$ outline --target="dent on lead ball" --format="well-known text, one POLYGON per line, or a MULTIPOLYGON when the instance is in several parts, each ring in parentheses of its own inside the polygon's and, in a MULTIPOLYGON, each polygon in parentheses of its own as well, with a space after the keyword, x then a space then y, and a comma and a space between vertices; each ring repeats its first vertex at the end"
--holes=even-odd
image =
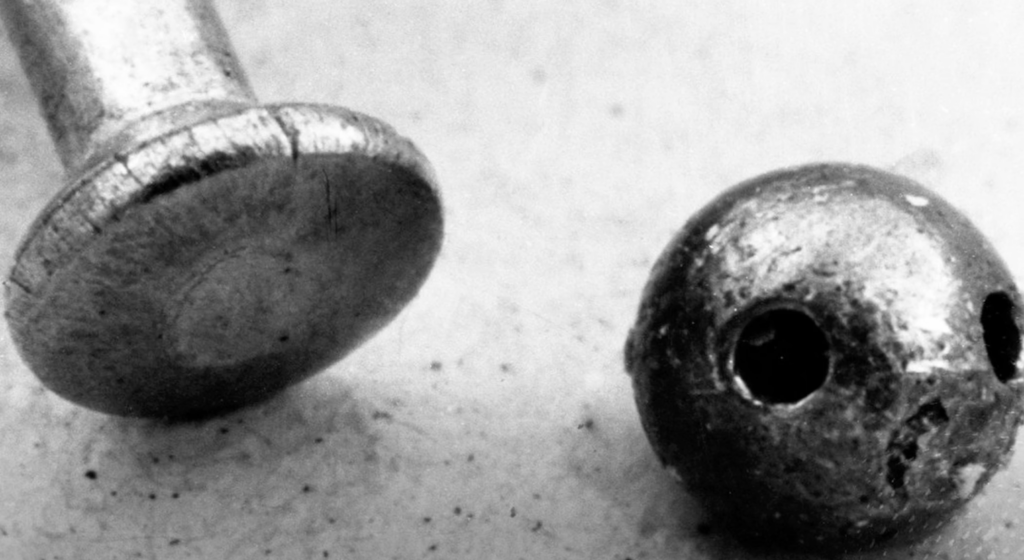
POLYGON ((692 218, 662 254, 643 293, 638 320, 628 339, 626 353, 642 423, 656 453, 719 522, 744 539, 772 547, 844 551, 926 534, 942 525, 1006 464, 1022 417, 1021 333, 1023 301, 1008 271, 985 238, 961 214, 928 190, 902 177, 863 166, 820 164, 769 173, 729 189, 692 218))

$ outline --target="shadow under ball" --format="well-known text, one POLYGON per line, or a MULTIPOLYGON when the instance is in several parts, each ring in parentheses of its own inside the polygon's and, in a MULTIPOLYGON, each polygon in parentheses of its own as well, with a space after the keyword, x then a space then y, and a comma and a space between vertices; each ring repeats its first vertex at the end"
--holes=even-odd
POLYGON ((204 416, 260 401, 318 371, 345 355, 390 321, 416 293, 432 267, 442 242, 442 210, 432 169, 414 145, 381 121, 340 107, 308 104, 258 104, 211 3, 205 0, 1 0, 0 10, 70 180, 36 219, 19 248, 6 287, 8 324, 22 357, 47 388, 80 405, 118 415, 187 418, 204 416))
POLYGON ((626 357, 643 426, 659 458, 704 505, 716 523, 756 546, 834 552, 861 549, 885 542, 918 538, 938 528, 975 495, 1008 460, 1021 419, 1024 380, 1019 372, 1023 302, 1009 272, 986 240, 960 213, 928 190, 900 176, 858 165, 820 164, 778 171, 749 180, 723 193, 689 220, 660 256, 643 294, 638 319, 627 340, 626 357))

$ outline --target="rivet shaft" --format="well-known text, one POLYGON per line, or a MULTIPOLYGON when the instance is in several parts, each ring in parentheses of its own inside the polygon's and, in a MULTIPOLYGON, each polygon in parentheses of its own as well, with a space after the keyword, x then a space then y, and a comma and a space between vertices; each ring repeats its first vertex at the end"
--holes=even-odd
POLYGON ((39 102, 62 163, 70 175, 81 170, 87 162, 99 160, 126 142, 136 142, 181 126, 187 114, 200 121, 218 110, 256 104, 256 99, 239 64, 218 15, 208 0, 138 0, 126 2, 103 0, 1 0, 0 9, 12 42, 16 46, 25 72, 39 102))

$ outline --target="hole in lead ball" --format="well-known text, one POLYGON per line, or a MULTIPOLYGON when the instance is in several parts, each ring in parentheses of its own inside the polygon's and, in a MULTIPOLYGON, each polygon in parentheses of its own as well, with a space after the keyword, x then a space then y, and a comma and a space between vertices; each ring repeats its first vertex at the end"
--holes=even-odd
POLYGON ((1017 372, 1017 363, 1021 350, 1021 333, 1015 321, 1015 306, 1009 295, 1003 292, 995 292, 990 294, 985 298, 981 312, 981 320, 984 341, 989 360, 996 376, 1001 382, 1006 382, 1014 378, 1017 372))
POLYGON ((733 369, 753 396, 760 401, 771 404, 789 404, 798 402, 811 394, 823 385, 827 377, 830 365, 828 339, 819 326, 805 312, 789 309, 773 309, 752 318, 743 329, 735 345, 733 356, 733 369))

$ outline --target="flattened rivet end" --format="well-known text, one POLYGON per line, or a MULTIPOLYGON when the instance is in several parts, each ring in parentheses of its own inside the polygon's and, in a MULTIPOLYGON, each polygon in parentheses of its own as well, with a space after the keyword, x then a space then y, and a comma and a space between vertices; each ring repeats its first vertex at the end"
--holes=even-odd
POLYGON ((184 418, 207 415, 259 401, 315 373, 341 357, 390 321, 420 289, 439 251, 443 234, 441 205, 430 167, 414 146, 377 120, 340 109, 312 105, 248 109, 162 136, 99 164, 57 198, 36 222, 23 243, 8 289, 8 317, 19 351, 46 386, 73 402, 111 414, 184 418), (230 123, 249 122, 242 135, 230 123), (87 213, 92 227, 80 227, 81 216, 87 213), (274 118, 251 118, 270 112, 274 118))

